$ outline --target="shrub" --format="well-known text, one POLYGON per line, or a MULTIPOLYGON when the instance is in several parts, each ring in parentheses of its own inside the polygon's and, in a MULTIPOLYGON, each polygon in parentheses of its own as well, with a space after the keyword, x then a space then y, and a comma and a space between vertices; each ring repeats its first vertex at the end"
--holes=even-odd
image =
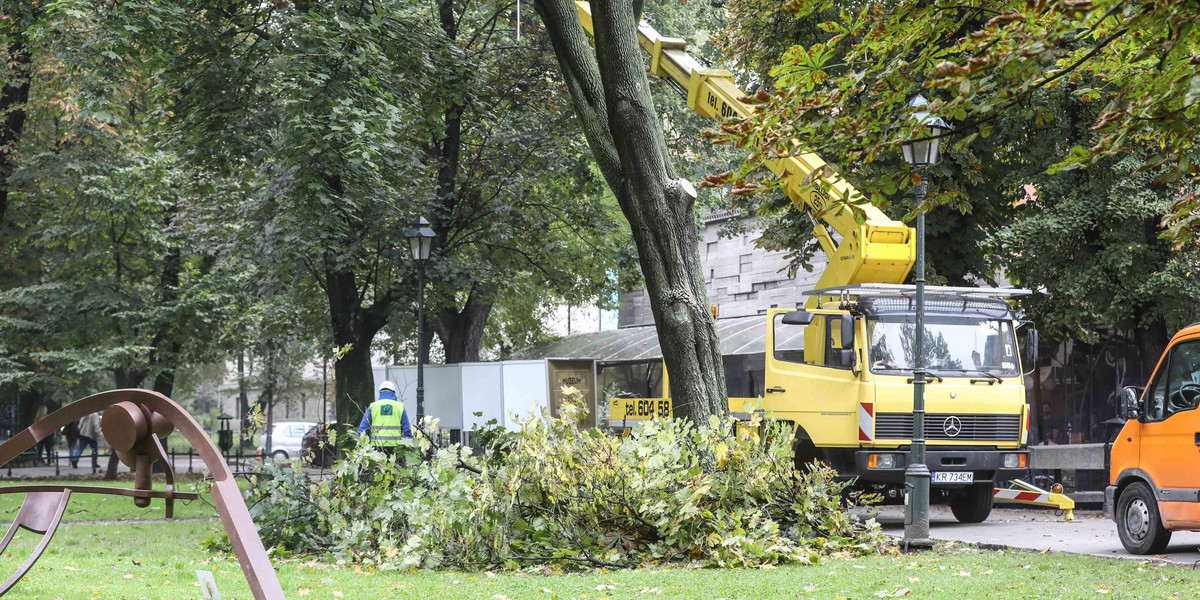
POLYGON ((789 425, 769 420, 738 429, 735 420, 715 417, 699 425, 681 420, 650 421, 623 438, 578 426, 581 408, 565 402, 559 418, 534 417, 522 422, 500 458, 483 459, 458 446, 434 449, 425 442, 404 444, 392 458, 370 445, 354 443, 328 479, 314 480, 299 471, 267 466, 249 493, 264 542, 294 552, 328 552, 340 559, 388 568, 475 568, 549 563, 562 567, 631 567, 659 561, 684 561, 702 565, 725 566, 815 562, 826 553, 872 553, 890 547, 873 521, 859 523, 843 507, 843 486, 826 466, 794 468, 789 425))

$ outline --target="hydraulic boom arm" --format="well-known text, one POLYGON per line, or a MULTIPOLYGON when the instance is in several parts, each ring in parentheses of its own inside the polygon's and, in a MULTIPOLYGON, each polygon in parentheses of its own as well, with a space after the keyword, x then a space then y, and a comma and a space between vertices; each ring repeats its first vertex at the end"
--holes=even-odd
MULTIPOLYGON (((814 153, 806 153, 770 161, 766 166, 785 182, 785 193, 795 203, 804 207, 814 220, 814 234, 830 261, 816 287, 820 289, 862 283, 902 283, 915 261, 915 234, 911 228, 886 216, 876 207, 868 203, 861 205, 867 219, 860 225, 850 210, 820 211, 833 202, 859 195, 849 183, 835 174, 826 176, 823 170, 826 163, 814 153), (821 186, 805 185, 805 179, 814 173, 829 184, 828 194, 821 186), (836 242, 825 227, 815 220, 818 216, 841 237, 840 243, 836 242)), ((674 83, 687 94, 687 105, 700 115, 715 119, 740 118, 752 115, 753 107, 739 100, 746 96, 733 82, 733 76, 729 71, 704 67, 687 53, 684 39, 662 37, 654 28, 643 22, 638 29, 639 43, 651 58, 651 72, 674 83)), ((590 5, 584 1, 576 1, 581 24, 589 34, 594 35, 590 5)), ((813 296, 808 302, 811 308, 819 300, 813 296)))

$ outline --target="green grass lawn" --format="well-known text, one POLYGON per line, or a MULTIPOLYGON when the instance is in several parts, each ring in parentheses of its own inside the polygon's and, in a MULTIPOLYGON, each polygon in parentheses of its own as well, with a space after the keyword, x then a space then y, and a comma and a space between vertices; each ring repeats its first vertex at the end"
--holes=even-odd
MULTIPOLYGON (((304 558, 275 561, 287 598, 409 599, 550 600, 694 599, 913 598, 1049 598, 1192 598, 1200 595, 1200 572, 1178 567, 1081 556, 1011 551, 986 551, 960 546, 944 546, 934 553, 852 559, 828 559, 819 565, 753 569, 705 569, 663 568, 582 574, 481 573, 406 573, 363 570, 320 559, 304 558)), ((116 599, 186 600, 202 597, 194 575, 197 569, 212 571, 225 600, 251 598, 236 559, 200 549, 202 538, 221 529, 219 521, 94 523, 78 522, 155 516, 155 512, 133 508, 129 498, 74 497, 74 522, 64 525, 37 566, 9 597, 35 600, 116 599)), ((22 562, 40 537, 23 531, 0 559, 0 577, 5 577, 22 562)), ((191 516, 212 516, 214 510, 198 502, 188 509, 191 516)), ((6 520, 14 516, 17 503, 6 500, 1 513, 6 520)))
MULTIPOLYGON (((830 559, 817 566, 791 566, 768 569, 696 570, 669 568, 583 574, 469 573, 409 573, 365 571, 310 558, 275 561, 288 598, 423 599, 432 598, 497 600, 575 598, 594 600, 673 598, 708 599, 887 598, 1138 598, 1190 598, 1200 595, 1200 572, 1137 562, 1058 554, 985 551, 957 546, 927 554, 838 560, 830 559)), ((40 563, 14 591, 13 597, 46 600, 78 598, 115 599, 200 599, 194 570, 212 570, 225 599, 251 598, 236 561, 230 557, 211 554, 197 547, 202 538, 219 527, 216 521, 175 523, 81 524, 64 525, 40 563)), ((0 560, 5 575, 22 560, 37 536, 25 532, 0 560)))

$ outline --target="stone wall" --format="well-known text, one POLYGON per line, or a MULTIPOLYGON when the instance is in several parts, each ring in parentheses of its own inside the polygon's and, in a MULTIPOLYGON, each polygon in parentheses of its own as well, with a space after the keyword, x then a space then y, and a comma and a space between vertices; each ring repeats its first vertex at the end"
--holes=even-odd
MULTIPOLYGON (((717 306, 719 318, 746 316, 766 313, 767 309, 774 307, 794 307, 805 302, 801 292, 814 288, 827 260, 823 253, 818 252, 813 261, 813 273, 801 270, 792 278, 788 278, 786 252, 769 252, 754 246, 760 231, 751 225, 746 233, 730 238, 723 238, 718 235, 723 225, 736 215, 720 214, 709 218, 700 233, 699 251, 710 303, 717 306)), ((653 324, 653 318, 645 288, 619 294, 620 308, 617 326, 622 327, 653 324)))

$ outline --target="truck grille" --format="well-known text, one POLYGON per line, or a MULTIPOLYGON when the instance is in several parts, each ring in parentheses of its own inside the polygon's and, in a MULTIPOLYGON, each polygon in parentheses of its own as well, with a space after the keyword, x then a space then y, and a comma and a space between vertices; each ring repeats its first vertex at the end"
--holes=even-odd
MULTIPOLYGON (((926 440, 965 440, 1016 441, 1020 439, 1020 415, 937 414, 927 412, 925 422, 926 440), (956 435, 952 435, 955 423, 952 419, 957 419, 958 431, 956 435)), ((875 439, 890 439, 911 440, 913 431, 912 415, 908 413, 878 413, 875 422, 875 439)))

